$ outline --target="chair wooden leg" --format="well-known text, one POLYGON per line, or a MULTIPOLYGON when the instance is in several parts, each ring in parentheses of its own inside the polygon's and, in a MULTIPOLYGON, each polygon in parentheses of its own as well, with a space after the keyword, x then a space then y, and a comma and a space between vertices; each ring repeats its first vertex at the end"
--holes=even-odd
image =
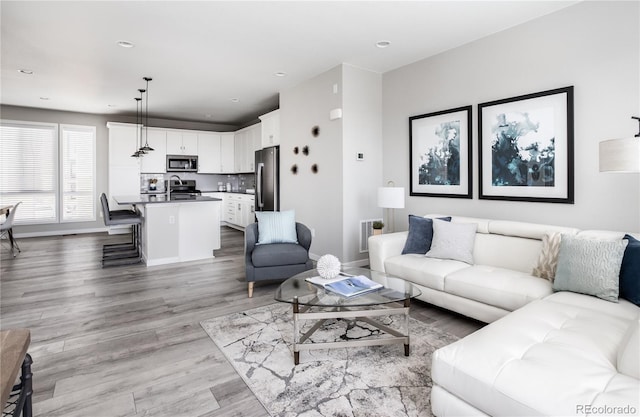
POLYGON ((254 284, 254 282, 248 282, 248 297, 251 298, 252 298, 253 294, 254 284))

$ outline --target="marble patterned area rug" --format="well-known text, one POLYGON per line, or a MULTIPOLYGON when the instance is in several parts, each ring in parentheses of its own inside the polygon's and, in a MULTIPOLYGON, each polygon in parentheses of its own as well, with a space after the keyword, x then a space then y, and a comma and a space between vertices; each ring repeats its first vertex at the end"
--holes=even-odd
MULTIPOLYGON (((201 322, 203 328, 222 351, 256 396, 272 416, 430 416, 431 356, 434 350, 456 341, 457 337, 443 332, 415 319, 410 319, 411 353, 405 357, 403 344, 383 346, 342 348, 300 351, 300 365, 294 366, 292 349, 293 329, 291 306, 282 302, 270 305, 201 322)), ((312 342, 358 339, 364 337, 384 337, 377 329, 364 323, 341 319, 329 321, 310 338, 312 342)), ((381 318, 382 323, 402 329, 403 316, 390 316, 381 318)), ((302 332, 312 325, 312 321, 303 321, 302 332)))

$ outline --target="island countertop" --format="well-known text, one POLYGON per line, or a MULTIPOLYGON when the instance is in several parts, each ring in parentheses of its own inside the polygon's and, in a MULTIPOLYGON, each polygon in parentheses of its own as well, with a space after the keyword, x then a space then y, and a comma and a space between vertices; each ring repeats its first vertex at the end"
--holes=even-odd
POLYGON ((203 196, 192 196, 175 198, 175 196, 171 196, 171 199, 167 199, 166 194, 140 194, 136 195, 114 196, 113 199, 119 204, 124 205, 128 204, 133 205, 140 205, 165 203, 184 203, 207 202, 221 202, 223 199, 203 196))

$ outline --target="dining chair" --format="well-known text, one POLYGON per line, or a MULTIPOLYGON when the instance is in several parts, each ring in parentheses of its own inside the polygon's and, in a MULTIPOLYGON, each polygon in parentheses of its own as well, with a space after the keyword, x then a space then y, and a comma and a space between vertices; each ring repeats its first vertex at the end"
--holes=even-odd
POLYGON ((6 219, 0 226, 0 238, 8 239, 10 243, 11 247, 11 252, 14 258, 21 250, 15 239, 13 235, 13 224, 18 206, 22 203, 18 201, 9 211, 6 219))

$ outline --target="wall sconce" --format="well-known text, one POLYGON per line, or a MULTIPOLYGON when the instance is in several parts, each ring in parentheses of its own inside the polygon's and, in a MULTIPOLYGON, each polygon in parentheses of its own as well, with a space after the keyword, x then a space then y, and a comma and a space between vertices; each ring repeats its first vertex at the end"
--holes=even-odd
POLYGON ((633 173, 640 172, 640 117, 632 116, 632 119, 638 120, 639 124, 639 132, 633 137, 629 138, 606 140, 599 143, 599 172, 606 172, 633 173))
POLYGON ((387 186, 378 188, 378 207, 389 209, 388 217, 390 225, 388 230, 391 232, 395 231, 394 224, 394 208, 405 208, 405 196, 404 187, 395 187, 394 181, 388 181, 387 186))

